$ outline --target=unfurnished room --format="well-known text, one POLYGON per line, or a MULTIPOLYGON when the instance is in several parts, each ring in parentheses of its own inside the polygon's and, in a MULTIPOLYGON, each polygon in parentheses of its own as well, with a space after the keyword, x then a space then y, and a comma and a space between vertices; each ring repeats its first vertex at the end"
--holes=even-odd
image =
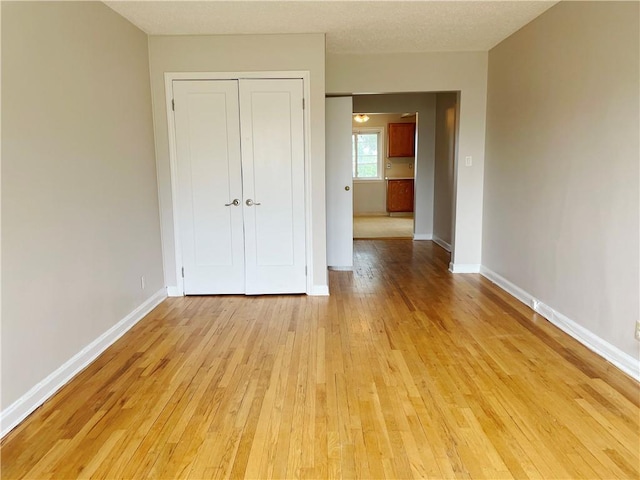
POLYGON ((330 479, 640 479, 640 1, 151 1, 1 1, 1 131, 0 472, 2 479, 330 479))

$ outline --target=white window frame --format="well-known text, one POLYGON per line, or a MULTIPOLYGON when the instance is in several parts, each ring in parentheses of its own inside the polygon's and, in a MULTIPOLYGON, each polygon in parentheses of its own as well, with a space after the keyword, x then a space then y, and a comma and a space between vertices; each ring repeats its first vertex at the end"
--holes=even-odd
MULTIPOLYGON (((365 177, 367 178, 355 177, 352 178, 353 182, 367 182, 380 181, 384 180, 383 170, 384 164, 384 127, 360 127, 352 129, 352 135, 357 134, 378 133, 378 177, 365 177)), ((351 160, 353 164, 353 158, 351 160)))

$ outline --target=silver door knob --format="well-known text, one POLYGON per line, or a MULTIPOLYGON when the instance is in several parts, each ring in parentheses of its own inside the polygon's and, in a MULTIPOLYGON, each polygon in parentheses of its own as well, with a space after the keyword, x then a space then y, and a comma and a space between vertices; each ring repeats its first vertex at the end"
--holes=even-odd
POLYGON ((250 207, 256 205, 254 206, 261 205, 261 203, 255 202, 251 199, 247 199, 245 203, 246 203, 246 205, 250 207))
POLYGON ((235 206, 239 206, 240 202, 240 200, 239 199, 235 199, 230 203, 225 204, 225 206, 231 206, 231 205, 235 206))

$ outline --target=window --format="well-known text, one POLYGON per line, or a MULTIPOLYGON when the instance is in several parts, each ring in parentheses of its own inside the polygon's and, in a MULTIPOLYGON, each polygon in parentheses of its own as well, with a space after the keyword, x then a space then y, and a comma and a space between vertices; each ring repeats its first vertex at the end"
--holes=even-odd
POLYGON ((382 148, 381 144, 382 134, 382 129, 359 129, 352 132, 352 173, 354 179, 363 180, 380 180, 382 177, 382 148))

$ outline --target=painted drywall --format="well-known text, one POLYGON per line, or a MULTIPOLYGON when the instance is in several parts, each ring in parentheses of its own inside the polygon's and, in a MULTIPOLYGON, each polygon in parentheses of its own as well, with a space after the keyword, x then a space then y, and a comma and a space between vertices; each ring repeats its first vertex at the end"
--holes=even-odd
POLYGON ((2 406, 3 410, 164 287, 163 278, 146 35, 100 2, 2 2, 2 355, 2 406), (141 276, 145 276, 145 290, 141 289, 141 276))
POLYGON ((327 287, 325 179, 325 117, 325 85, 324 34, 308 34, 302 35, 235 35, 213 36, 149 36, 149 55, 153 101, 155 134, 165 276, 166 285, 175 288, 177 284, 176 271, 167 116, 165 98, 164 72, 175 72, 310 71, 311 97, 307 104, 310 109, 311 153, 311 172, 312 216, 311 220, 313 261, 312 269, 314 288, 321 290, 327 287))
MULTIPOLYGON (((424 238, 430 238, 433 231, 433 180, 435 121, 435 94, 428 93, 420 94, 366 95, 354 95, 354 111, 359 112, 365 111, 379 113, 417 112, 417 156, 414 163, 415 178, 414 229, 415 235, 424 238)), ((401 159, 395 161, 397 171, 401 171, 400 167, 401 159)))
POLYGON ((436 95, 436 117, 434 191, 434 224, 433 233, 434 237, 449 245, 452 243, 453 202, 454 186, 456 138, 457 92, 441 92, 436 95))
POLYGON ((452 261, 455 265, 466 265, 477 266, 481 263, 483 180, 485 140, 487 64, 488 52, 434 52, 428 53, 410 53, 367 55, 327 55, 326 76, 326 89, 328 94, 363 94, 367 93, 460 91, 459 141, 458 158, 472 156, 473 162, 471 167, 458 168, 456 172, 454 218, 455 231, 452 261))
POLYGON ((562 2, 491 50, 489 57, 489 74, 483 246, 483 265, 614 346, 637 359, 640 345, 634 338, 634 324, 639 318, 639 157, 639 87, 640 83, 639 4, 635 2, 562 2))
POLYGON ((382 140, 381 144, 383 159, 383 169, 382 174, 383 180, 354 180, 353 187, 353 215, 360 215, 369 213, 380 214, 386 214, 386 184, 384 177, 388 176, 395 177, 414 177, 415 157, 399 158, 388 158, 388 123, 412 123, 416 121, 416 116, 402 118, 402 113, 388 114, 371 114, 371 112, 354 112, 358 113, 369 113, 369 120, 365 123, 359 123, 352 119, 352 129, 356 131, 361 128, 382 128, 382 140))
POLYGON ((353 215, 365 215, 369 214, 380 215, 386 215, 386 182, 383 180, 374 180, 370 181, 354 181, 353 186, 353 215))

